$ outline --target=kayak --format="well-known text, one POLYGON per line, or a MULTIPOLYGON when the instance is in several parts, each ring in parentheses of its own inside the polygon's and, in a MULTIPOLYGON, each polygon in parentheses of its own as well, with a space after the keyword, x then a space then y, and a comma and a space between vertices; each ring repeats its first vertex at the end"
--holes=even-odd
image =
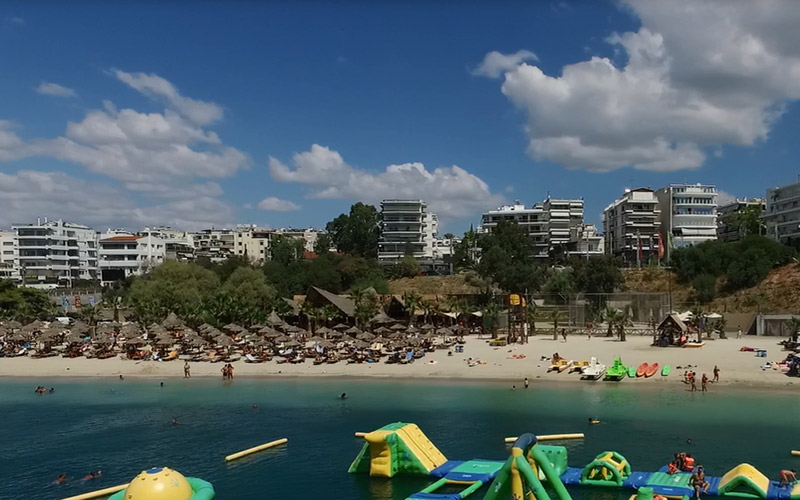
POLYGON ((635 378, 636 376, 636 371, 635 367, 631 366, 628 366, 627 369, 627 373, 629 378, 635 378))
POLYGON ((648 363, 645 362, 640 365, 636 371, 636 376, 639 377, 644 377, 648 370, 648 363))
POLYGON ((670 373, 671 368, 670 365, 665 365, 662 370, 661 373, 662 376, 668 376, 670 373))
POLYGON ((648 378, 651 377, 657 373, 658 373, 659 368, 659 364, 657 362, 650 365, 649 366, 646 371, 644 376, 648 378))

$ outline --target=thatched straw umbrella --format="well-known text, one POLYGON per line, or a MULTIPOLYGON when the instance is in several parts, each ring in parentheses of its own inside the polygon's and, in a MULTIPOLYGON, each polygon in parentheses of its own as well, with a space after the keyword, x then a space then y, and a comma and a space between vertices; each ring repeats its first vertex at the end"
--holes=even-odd
POLYGON ((419 328, 422 330, 432 330, 436 328, 433 325, 429 324, 426 323, 419 328))
POLYGON ((361 331, 358 327, 353 326, 345 331, 344 333, 349 335, 354 336, 355 336, 362 332, 361 331))
POLYGON ((324 326, 321 327, 316 329, 315 333, 318 335, 322 335, 324 336, 329 334, 333 331, 332 330, 324 326))
POLYGON ((185 328, 185 324, 174 312, 170 312, 166 319, 162 322, 161 326, 162 326, 168 330, 180 330, 185 328))
POLYGON ((18 330, 22 328, 23 325, 18 321, 14 320, 12 320, 5 323, 4 324, 5 327, 12 331, 18 330))
POLYGON ((404 331, 408 328, 405 325, 398 323, 389 328, 395 331, 404 331))
POLYGON ((333 327, 334 330, 339 330, 344 331, 351 327, 350 326, 346 324, 340 323, 333 327))
POLYGON ((359 340, 370 341, 376 337, 372 334, 368 332, 361 332, 355 337, 359 340))
POLYGON ((420 330, 412 325, 406 329, 406 333, 413 334, 420 332, 420 330))
POLYGON ((391 333, 392 330, 383 326, 381 326, 374 330, 375 333, 380 334, 386 334, 391 333))
POLYGON ((36 320, 26 325, 21 328, 22 332, 30 334, 31 333, 42 331, 47 327, 42 321, 36 320))
POLYGON ((125 343, 125 345, 128 346, 138 347, 146 344, 146 341, 139 337, 129 338, 125 343))
POLYGON ((267 319, 267 323, 272 326, 276 326, 280 325, 284 323, 284 320, 280 318, 276 312, 272 311, 267 319))

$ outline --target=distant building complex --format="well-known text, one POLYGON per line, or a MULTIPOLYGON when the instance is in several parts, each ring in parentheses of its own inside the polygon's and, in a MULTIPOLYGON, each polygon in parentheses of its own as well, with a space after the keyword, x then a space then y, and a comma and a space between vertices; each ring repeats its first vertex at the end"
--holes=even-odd
MULTIPOLYGON (((765 203, 763 198, 743 198, 717 207, 717 239, 724 242, 732 242, 739 241, 743 238, 748 235, 748 229, 740 222, 736 223, 736 214, 741 214, 745 209, 753 210, 759 217, 765 212, 765 203)), ((764 234, 762 230, 755 234, 764 234)))
POLYGON ((789 246, 800 247, 800 177, 797 183, 768 189, 766 193, 764 221, 766 228, 766 236, 789 246))
POLYGON ((660 229, 662 237, 668 248, 667 257, 669 256, 669 248, 678 248, 695 245, 707 241, 717 239, 717 191, 714 185, 696 184, 671 184, 660 189, 655 193, 659 203, 660 217, 660 229))
POLYGON ((658 241, 661 225, 661 212, 659 208, 659 202, 655 192, 648 188, 627 189, 624 194, 605 209, 603 215, 604 221, 605 253, 619 257, 627 264, 646 262, 652 257, 658 257, 658 241))

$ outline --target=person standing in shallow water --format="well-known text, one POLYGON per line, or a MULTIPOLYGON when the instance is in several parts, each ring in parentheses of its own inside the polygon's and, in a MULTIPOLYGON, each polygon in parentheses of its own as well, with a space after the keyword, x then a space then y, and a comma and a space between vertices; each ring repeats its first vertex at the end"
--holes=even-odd
POLYGON ((190 368, 188 361, 186 361, 184 365, 184 378, 189 378, 191 377, 190 368))
POLYGON ((529 379, 526 377, 524 380, 524 385, 525 389, 529 388, 529 379))
POLYGON ((715 365, 713 371, 713 377, 712 381, 715 382, 719 382, 719 373, 720 371, 717 365, 715 365))

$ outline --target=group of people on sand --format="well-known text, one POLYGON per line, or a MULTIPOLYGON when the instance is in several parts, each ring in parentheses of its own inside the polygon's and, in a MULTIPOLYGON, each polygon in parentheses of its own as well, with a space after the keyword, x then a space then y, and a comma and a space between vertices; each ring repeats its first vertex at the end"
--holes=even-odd
POLYGON ((35 394, 41 395, 46 394, 52 394, 56 391, 55 390, 54 388, 50 388, 49 391, 46 387, 42 386, 38 386, 35 390, 35 394))
POLYGON ((232 380, 234 377, 234 368, 232 364, 228 363, 223 366, 220 371, 221 371, 224 380, 232 380))
MULTIPOLYGON (((684 373, 684 383, 690 386, 690 392, 695 392, 698 390, 697 385, 697 381, 696 377, 697 375, 694 371, 690 370, 684 373)), ((701 392, 707 392, 708 390, 709 379, 704 372, 701 379, 701 392)), ((715 371, 718 379, 718 370, 715 365, 715 371)))

